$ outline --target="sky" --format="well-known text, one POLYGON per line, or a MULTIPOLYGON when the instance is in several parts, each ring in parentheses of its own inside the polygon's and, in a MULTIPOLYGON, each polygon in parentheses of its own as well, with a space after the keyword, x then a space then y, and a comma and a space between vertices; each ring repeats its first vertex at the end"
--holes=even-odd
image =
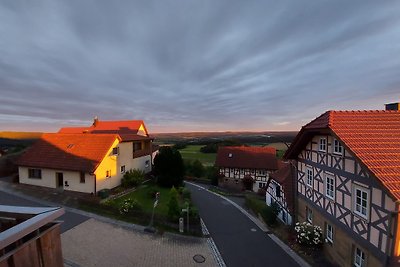
POLYGON ((108 1, 104 0, 88 1, 73 0, 25 1, 0 1, 0 131, 57 131, 60 127, 90 125, 95 115, 101 120, 144 120, 149 132, 228 131, 273 131, 299 130, 301 126, 328 110, 384 109, 384 103, 400 102, 400 1, 340 1, 288 1, 216 0, 108 1))

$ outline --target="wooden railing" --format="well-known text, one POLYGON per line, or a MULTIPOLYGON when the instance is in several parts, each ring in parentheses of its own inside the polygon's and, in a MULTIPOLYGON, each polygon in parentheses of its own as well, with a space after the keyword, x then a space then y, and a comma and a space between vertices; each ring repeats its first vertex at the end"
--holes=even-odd
POLYGON ((27 266, 40 267, 60 267, 64 266, 61 247, 60 230, 60 223, 53 221, 64 213, 63 208, 36 208, 26 207, 0 206, 0 220, 6 220, 5 226, 0 233, 0 267, 23 267, 27 266))

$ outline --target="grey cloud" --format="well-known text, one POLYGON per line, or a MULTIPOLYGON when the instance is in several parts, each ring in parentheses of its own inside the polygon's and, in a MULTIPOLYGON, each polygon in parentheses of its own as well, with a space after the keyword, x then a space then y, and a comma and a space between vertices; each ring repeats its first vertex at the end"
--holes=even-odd
POLYGON ((59 123, 84 123, 96 114, 102 119, 145 119, 150 130, 240 130, 242 126, 252 130, 299 129, 304 118, 313 118, 328 109, 376 108, 384 105, 375 101, 398 101, 398 92, 400 61, 395 57, 400 51, 400 3, 393 1, 380 2, 372 1, 244 1, 127 1, 115 3, 107 1, 38 1, 32 2, 12 1, 0 3, 0 36, 6 37, 0 39, 0 131, 14 127, 19 129, 18 120, 30 129, 29 117, 35 126, 47 130, 57 130, 59 123))

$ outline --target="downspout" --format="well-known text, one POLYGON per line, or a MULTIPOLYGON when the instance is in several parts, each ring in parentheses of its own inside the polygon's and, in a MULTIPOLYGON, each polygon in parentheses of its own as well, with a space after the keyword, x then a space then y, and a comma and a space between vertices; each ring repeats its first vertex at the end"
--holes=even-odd
POLYGON ((94 195, 97 196, 97 190, 96 186, 97 182, 96 178, 96 174, 92 174, 94 175, 94 195))

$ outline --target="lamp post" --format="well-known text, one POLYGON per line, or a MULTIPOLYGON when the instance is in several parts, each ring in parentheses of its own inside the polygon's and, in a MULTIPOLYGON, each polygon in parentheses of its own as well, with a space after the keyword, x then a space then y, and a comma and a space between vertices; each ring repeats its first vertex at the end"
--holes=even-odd
POLYGON ((148 227, 147 227, 143 230, 150 233, 155 233, 156 231, 157 230, 153 227, 154 217, 154 212, 156 207, 157 207, 159 199, 160 194, 158 191, 155 196, 155 200, 153 206, 151 219, 148 227))

